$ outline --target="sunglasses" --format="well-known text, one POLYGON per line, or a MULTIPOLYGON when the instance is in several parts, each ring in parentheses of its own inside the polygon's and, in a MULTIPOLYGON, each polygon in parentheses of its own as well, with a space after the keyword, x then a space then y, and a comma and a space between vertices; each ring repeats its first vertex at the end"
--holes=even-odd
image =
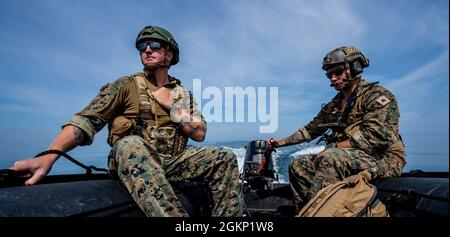
POLYGON ((330 71, 328 71, 327 70, 326 75, 330 80, 334 74, 336 76, 338 77, 342 75, 344 73, 345 69, 341 67, 338 67, 330 71))
POLYGON ((148 45, 152 51, 157 51, 164 47, 163 46, 160 42, 156 41, 151 41, 153 42, 143 42, 139 44, 138 43, 137 49, 141 52, 145 51, 147 48, 148 45))

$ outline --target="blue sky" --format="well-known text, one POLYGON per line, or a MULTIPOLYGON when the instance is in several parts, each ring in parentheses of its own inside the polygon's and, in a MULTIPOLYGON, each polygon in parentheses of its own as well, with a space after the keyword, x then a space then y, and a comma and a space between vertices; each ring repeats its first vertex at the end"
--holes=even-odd
MULTIPOLYGON (((432 0, 300 1, 227 0, 223 1, 113 1, 1 0, 0 5, 0 140, 1 168, 9 167, 14 160, 28 158, 47 148, 69 117, 83 108, 96 94, 102 85, 142 69, 134 44, 137 33, 146 25, 160 25, 172 32, 181 47, 180 63, 171 69, 171 75, 180 79, 191 89, 193 78, 202 78, 202 87, 278 87, 279 99, 278 131, 273 134, 259 134, 259 123, 209 123, 207 138, 209 142, 236 140, 265 139, 271 136, 282 138, 309 122, 319 110, 321 105, 335 95, 320 67, 322 58, 328 51, 343 45, 356 45, 370 60, 370 67, 365 70, 364 77, 369 81, 378 81, 397 96, 401 112, 400 129, 409 154, 408 163, 448 170, 449 116, 449 2, 445 0, 432 0)), ((75 154, 82 156, 106 156, 108 149, 105 136, 106 131, 102 131, 92 146, 80 148, 75 154)))

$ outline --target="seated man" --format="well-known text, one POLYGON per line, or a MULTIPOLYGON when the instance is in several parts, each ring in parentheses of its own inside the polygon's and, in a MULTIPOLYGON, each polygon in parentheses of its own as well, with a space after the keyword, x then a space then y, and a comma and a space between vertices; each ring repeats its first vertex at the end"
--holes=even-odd
POLYGON ((400 175, 405 164, 406 155, 399 131, 399 111, 396 99, 392 93, 375 82, 371 83, 362 80, 363 69, 369 65, 369 61, 356 47, 346 46, 335 49, 327 54, 323 60, 322 69, 326 71, 326 75, 331 82, 330 86, 334 87, 339 93, 328 103, 323 105, 321 110, 313 120, 290 136, 280 140, 272 138, 267 142, 274 147, 279 147, 308 142, 320 136, 326 143, 325 150, 314 156, 305 156, 293 161, 289 167, 290 186, 293 192, 294 202, 299 210, 321 189, 329 185, 366 169, 374 178, 395 177, 400 175))
MULTIPOLYGON (((187 216, 187 213, 175 195, 169 181, 203 181, 208 185, 211 192, 213 204, 212 216, 242 216, 242 210, 238 186, 239 182, 239 173, 236 157, 232 151, 218 148, 185 148, 189 137, 196 141, 204 140, 206 132, 206 123, 189 91, 181 85, 180 81, 168 74, 169 68, 179 62, 179 47, 171 33, 161 27, 147 26, 138 34, 135 44, 145 71, 123 77, 101 88, 99 93, 87 107, 72 117, 49 148, 66 152, 80 145, 88 145, 92 143, 95 135, 107 124, 109 131, 108 142, 112 147, 109 157, 109 168, 116 173, 140 208, 149 216, 187 216)), ((55 154, 48 154, 34 159, 19 161, 10 169, 28 172, 33 176, 24 183, 31 186, 46 176, 59 156, 55 154)))

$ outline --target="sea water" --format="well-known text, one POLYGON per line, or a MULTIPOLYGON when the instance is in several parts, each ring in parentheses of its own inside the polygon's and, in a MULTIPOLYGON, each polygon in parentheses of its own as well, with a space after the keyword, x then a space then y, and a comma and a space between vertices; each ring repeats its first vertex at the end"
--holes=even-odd
MULTIPOLYGON (((313 142, 280 148, 277 148, 273 154, 274 168, 279 177, 279 182, 286 182, 289 180, 288 175, 288 167, 291 161, 295 159, 301 159, 303 155, 316 154, 324 149, 324 144, 318 144, 313 142)), ((448 172, 449 168, 449 158, 448 154, 444 154, 431 152, 425 153, 412 151, 408 153, 407 164, 402 171, 407 172, 413 170, 420 169, 424 171, 444 171, 448 172)), ((77 148, 69 153, 73 157, 86 165, 92 165, 101 168, 106 168, 109 150, 108 146, 96 148, 90 147, 77 148)), ((246 145, 251 141, 230 141, 227 142, 196 143, 196 145, 227 148, 234 152, 237 158, 239 169, 242 172, 246 150, 246 145)), ((63 174, 77 174, 85 172, 83 169, 63 158, 56 162, 51 171, 50 175, 63 174)), ((0 169, 7 169, 17 160, 24 157, 10 155, 12 156, 5 156, 0 161, 0 169)), ((16 152, 11 154, 17 155, 17 148, 16 152)))

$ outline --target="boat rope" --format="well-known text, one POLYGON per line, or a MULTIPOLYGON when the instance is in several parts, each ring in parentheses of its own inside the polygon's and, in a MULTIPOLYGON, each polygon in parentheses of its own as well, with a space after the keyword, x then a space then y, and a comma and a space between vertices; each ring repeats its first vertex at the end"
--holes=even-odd
POLYGON ((108 170, 103 168, 99 168, 95 166, 87 166, 78 161, 66 153, 62 151, 58 150, 47 150, 36 155, 34 158, 42 156, 48 154, 56 154, 64 157, 75 164, 86 170, 86 175, 91 175, 93 170, 96 171, 100 172, 104 172, 108 173, 108 170))

